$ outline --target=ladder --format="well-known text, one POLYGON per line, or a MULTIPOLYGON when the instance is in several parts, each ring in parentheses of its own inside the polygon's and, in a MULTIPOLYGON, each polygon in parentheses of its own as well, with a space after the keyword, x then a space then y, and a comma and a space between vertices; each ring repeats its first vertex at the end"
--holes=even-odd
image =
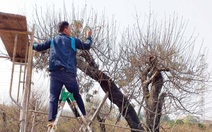
POLYGON ((48 128, 47 132, 56 132, 54 131, 58 128, 56 127, 60 116, 62 113, 62 111, 64 107, 66 100, 68 103, 68 104, 72 110, 75 116, 75 117, 79 117, 81 118, 77 118, 78 122, 81 124, 80 131, 92 132, 92 131, 88 123, 82 113, 78 106, 76 101, 73 96, 73 93, 66 92, 64 87, 63 89, 62 87, 61 95, 60 95, 58 111, 56 117, 56 118, 52 125, 49 125, 48 128))

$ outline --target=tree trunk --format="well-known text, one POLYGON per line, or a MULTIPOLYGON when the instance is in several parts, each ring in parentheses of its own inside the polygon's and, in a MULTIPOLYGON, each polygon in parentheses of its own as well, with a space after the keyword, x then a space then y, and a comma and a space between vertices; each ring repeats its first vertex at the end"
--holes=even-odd
MULTIPOLYGON (((149 92, 148 94, 146 93, 147 96, 145 96, 146 110, 145 108, 146 114, 146 126, 148 131, 155 132, 159 132, 160 125, 160 121, 163 103, 164 103, 164 99, 166 95, 165 93, 160 94, 163 84, 163 78, 161 73, 159 71, 154 77, 154 78, 151 82, 152 84, 151 89, 150 91, 146 90, 144 91, 149 92)), ((143 89, 148 89, 148 84, 147 86, 143 87, 143 89)))
MULTIPOLYGON (((88 59, 92 59, 90 58, 85 58, 87 62, 87 63, 83 61, 80 57, 77 57, 77 64, 79 69, 80 69, 93 79, 97 81, 100 85, 104 92, 109 92, 109 97, 110 101, 117 105, 119 109, 120 113, 121 111, 124 118, 125 118, 131 128, 135 129, 144 130, 140 123, 139 119, 133 107, 130 103, 128 99, 124 96, 111 78, 101 71, 97 69, 99 68, 95 65, 94 61, 88 59)), ((132 132, 136 132, 136 130, 132 130, 132 132)), ((85 56, 88 57, 89 55, 85 56)))

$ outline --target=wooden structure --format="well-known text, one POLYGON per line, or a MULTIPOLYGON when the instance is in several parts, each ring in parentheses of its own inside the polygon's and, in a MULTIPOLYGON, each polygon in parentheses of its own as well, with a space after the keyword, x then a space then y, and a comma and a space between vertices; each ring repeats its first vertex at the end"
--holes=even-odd
POLYGON ((25 16, 17 15, 13 14, 3 13, 0 12, 0 35, 3 42, 7 51, 9 56, 11 57, 11 62, 14 52, 14 42, 16 34, 18 38, 17 40, 16 53, 15 58, 15 62, 25 62, 27 57, 26 58, 27 53, 28 45, 29 42, 27 28, 26 18, 25 16))
POLYGON ((30 95, 31 84, 32 66, 32 46, 34 39, 34 26, 31 33, 27 31, 27 26, 26 17, 24 16, 12 14, 4 13, 0 12, 0 36, 7 51, 10 59, 12 62, 12 68, 10 86, 10 96, 12 100, 15 104, 19 106, 20 110, 20 128, 19 132, 25 132, 27 131, 28 113, 28 103, 30 95), (12 88, 14 72, 15 65, 17 65, 20 67, 19 78, 18 90, 17 95, 17 99, 13 99, 12 92, 12 88), (21 102, 18 100, 19 98, 20 85, 21 83, 23 84, 23 88, 22 93, 21 102), (22 67, 24 67, 24 74, 22 75, 22 70, 23 72, 22 67), (22 76, 22 80, 21 79, 22 76))

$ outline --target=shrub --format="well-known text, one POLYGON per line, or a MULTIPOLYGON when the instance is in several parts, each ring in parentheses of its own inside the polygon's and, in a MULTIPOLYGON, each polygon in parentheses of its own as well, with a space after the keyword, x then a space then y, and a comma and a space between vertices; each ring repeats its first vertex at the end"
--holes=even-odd
POLYGON ((204 124, 200 123, 198 123, 198 127, 202 129, 206 129, 206 126, 204 124))
POLYGON ((181 119, 177 119, 175 123, 177 125, 183 125, 184 123, 185 122, 181 119))

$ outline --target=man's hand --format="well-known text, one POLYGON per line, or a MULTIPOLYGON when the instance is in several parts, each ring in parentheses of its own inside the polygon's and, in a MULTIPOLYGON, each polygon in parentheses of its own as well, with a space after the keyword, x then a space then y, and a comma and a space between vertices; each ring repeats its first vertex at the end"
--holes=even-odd
POLYGON ((92 34, 92 30, 90 28, 87 32, 87 36, 91 36, 92 34))

